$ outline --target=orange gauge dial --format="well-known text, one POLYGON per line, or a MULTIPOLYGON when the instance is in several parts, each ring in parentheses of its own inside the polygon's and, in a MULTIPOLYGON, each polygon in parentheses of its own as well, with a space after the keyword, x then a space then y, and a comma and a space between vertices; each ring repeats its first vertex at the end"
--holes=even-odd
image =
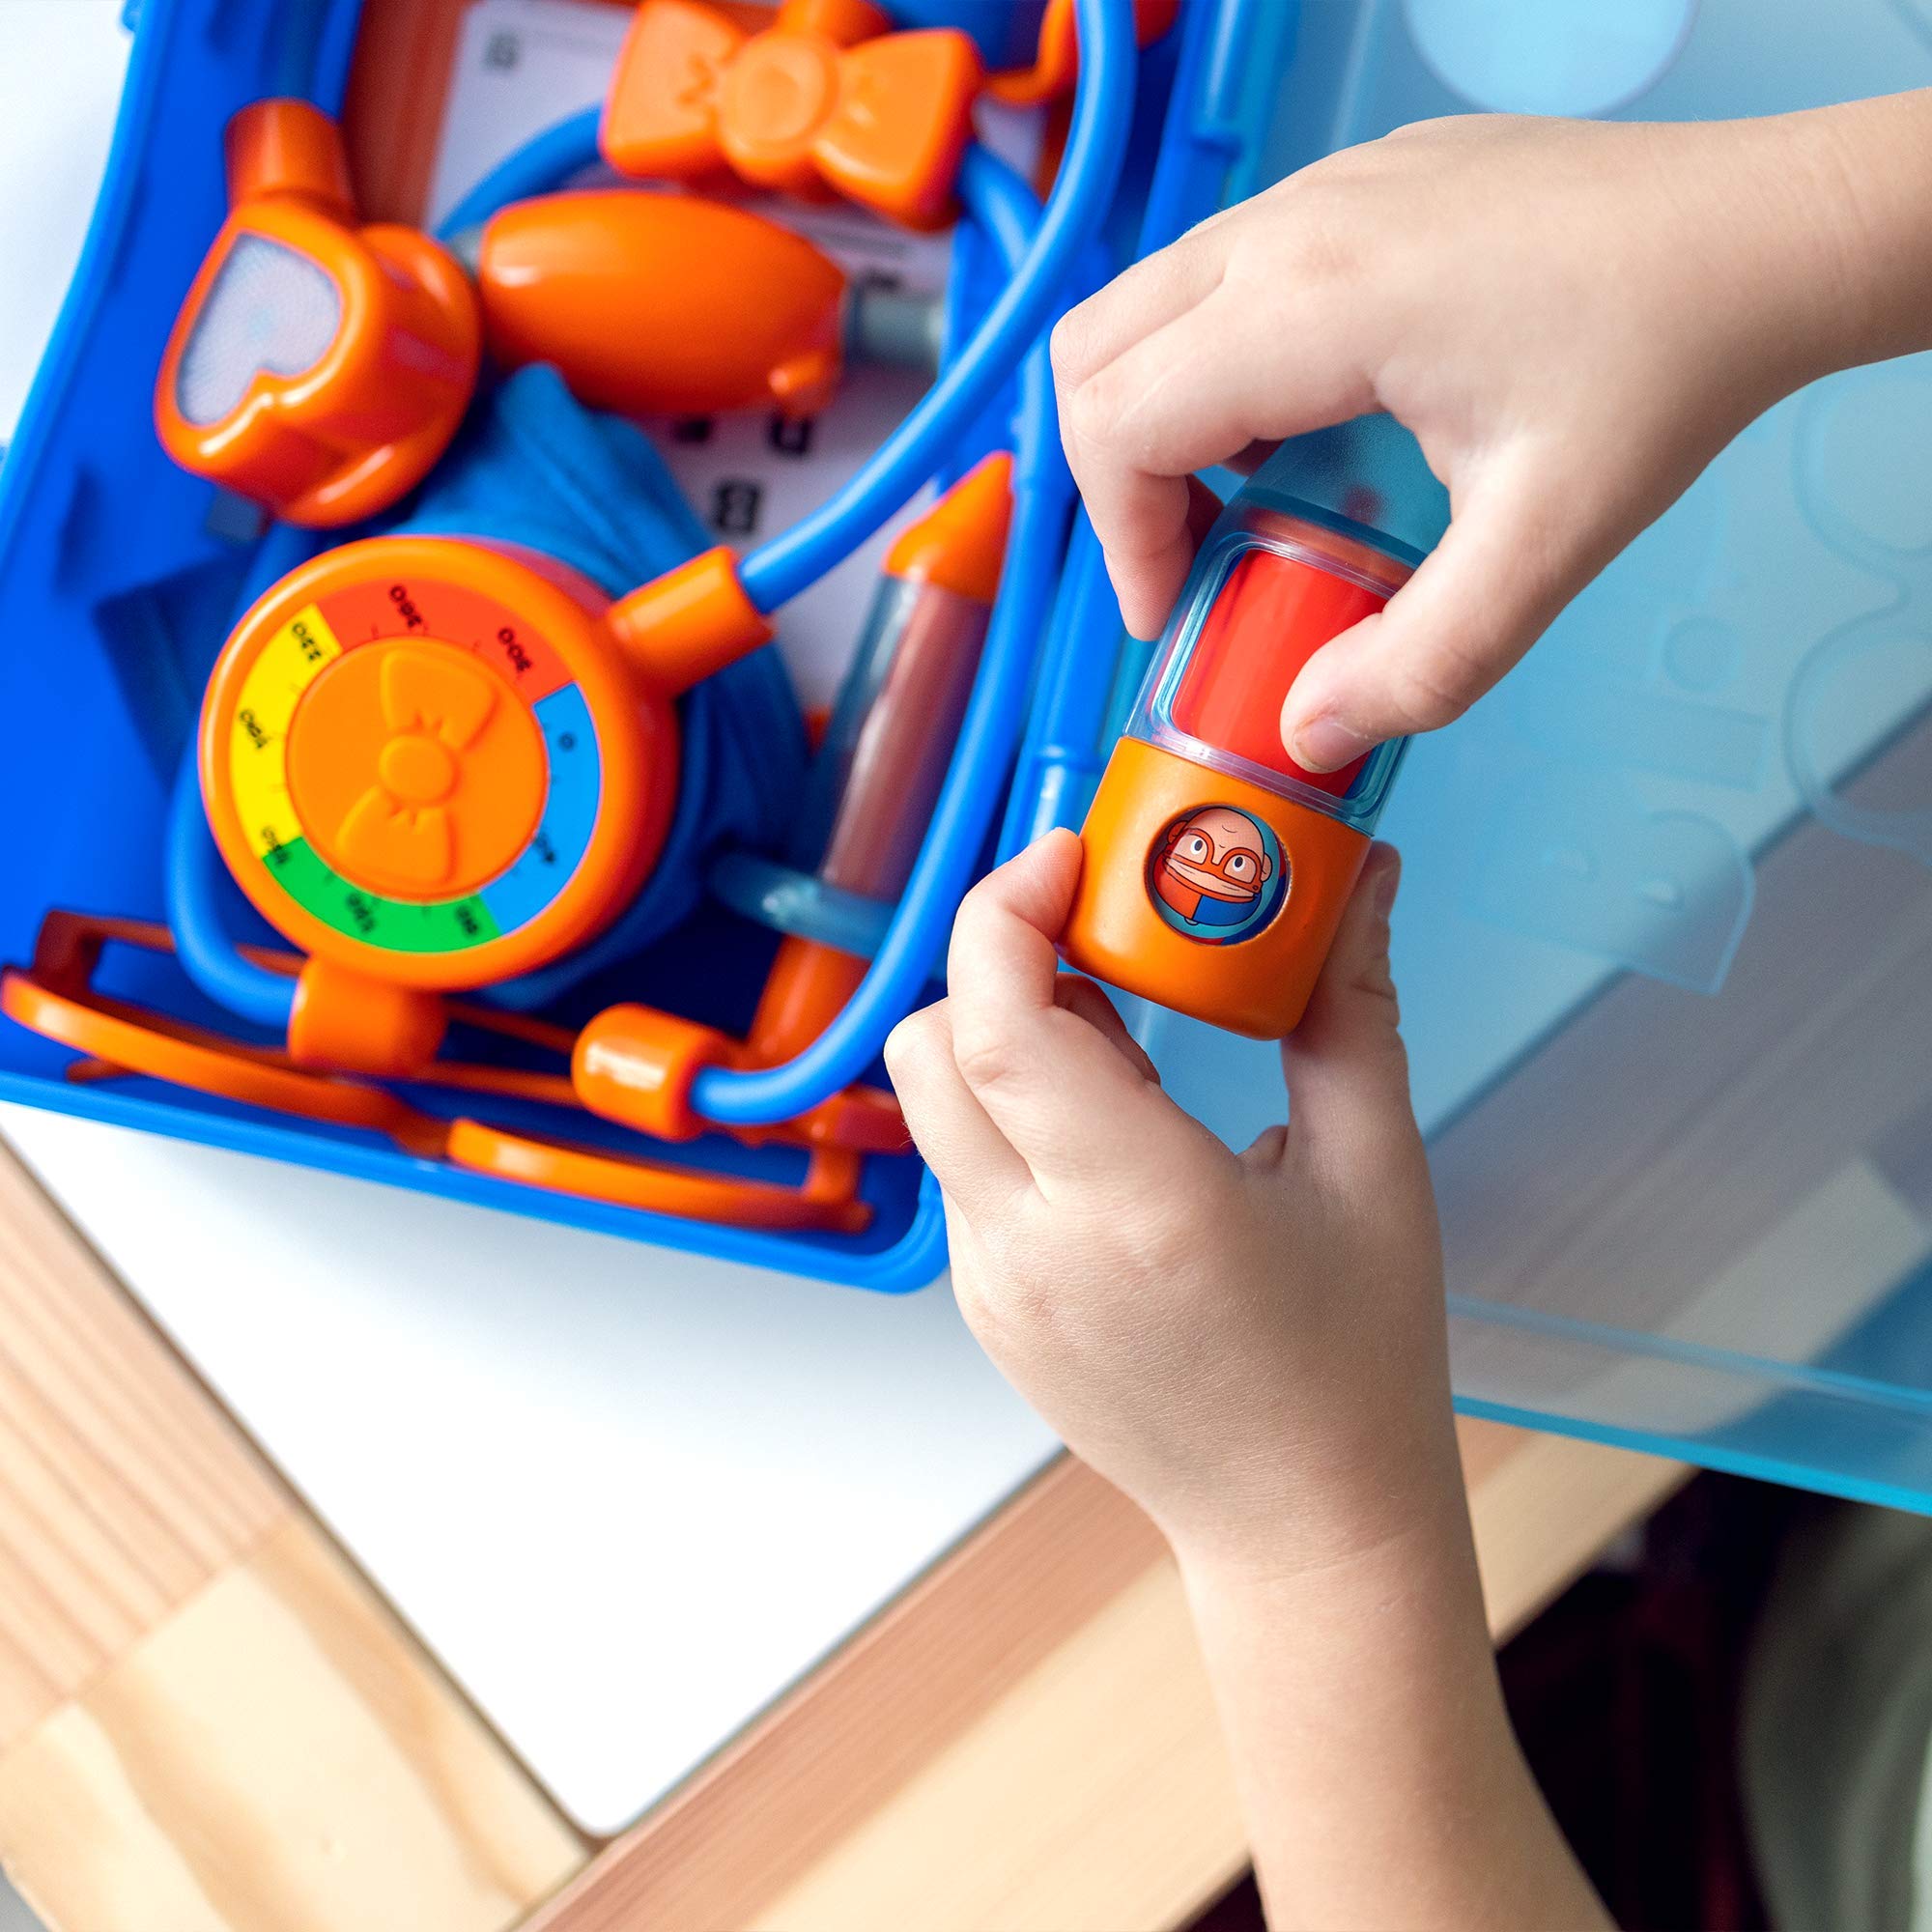
POLYGON ((202 722, 201 779, 213 831, 230 870, 268 921, 302 949, 379 980, 438 991, 475 987, 530 970, 584 942, 629 901, 657 854, 671 814, 678 762, 677 726, 668 695, 638 676, 604 620, 611 601, 577 574, 535 554, 452 538, 392 537, 352 544, 302 566, 264 597, 236 628, 210 686, 202 722))

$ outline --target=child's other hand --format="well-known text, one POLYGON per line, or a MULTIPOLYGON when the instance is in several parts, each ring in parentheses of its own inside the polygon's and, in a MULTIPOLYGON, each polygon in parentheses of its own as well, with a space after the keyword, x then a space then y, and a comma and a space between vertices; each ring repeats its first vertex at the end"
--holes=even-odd
POLYGON ((1446 724, 1494 683, 1594 574, 1675 499, 1728 440, 1776 399, 1832 366, 1898 349, 1858 296, 1861 173, 1896 172, 1912 146, 1893 131, 1872 165, 1846 162, 1884 102, 1741 123, 1641 125, 1483 116, 1427 122, 1319 161, 1134 267, 1062 321, 1052 340, 1064 440, 1133 635, 1153 637, 1168 614, 1194 552, 1186 476, 1217 463, 1249 468, 1277 440, 1380 408, 1409 427, 1452 498, 1453 526, 1390 605, 1313 658, 1284 706, 1283 738, 1304 766, 1333 770, 1384 737, 1446 724))
POLYGON ((996 1362, 1077 1453, 1136 1498, 1182 1552, 1291 1571, 1361 1555, 1458 1503, 1436 1222, 1387 965, 1388 917, 1400 868, 1389 847, 1374 850, 1301 1027, 1282 1050, 1293 1122, 1236 1155, 1165 1096, 1148 1060, 1094 982, 1058 974, 1054 948, 1079 873, 1080 841, 1063 831, 1040 841, 984 880, 962 903, 951 947, 948 999, 903 1022, 887 1044, 886 1059, 918 1145, 944 1187, 955 1291, 969 1323, 996 1362))

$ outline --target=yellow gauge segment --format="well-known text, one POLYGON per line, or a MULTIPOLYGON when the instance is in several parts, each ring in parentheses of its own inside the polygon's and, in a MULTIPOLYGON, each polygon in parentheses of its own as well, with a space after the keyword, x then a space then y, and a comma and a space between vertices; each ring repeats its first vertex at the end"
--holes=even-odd
POLYGON ((231 784, 239 822, 256 857, 264 857, 303 835, 288 789, 286 765, 288 731, 298 706, 316 675, 342 654, 342 646, 316 604, 305 606, 271 637, 247 671, 231 720, 229 755, 231 784))

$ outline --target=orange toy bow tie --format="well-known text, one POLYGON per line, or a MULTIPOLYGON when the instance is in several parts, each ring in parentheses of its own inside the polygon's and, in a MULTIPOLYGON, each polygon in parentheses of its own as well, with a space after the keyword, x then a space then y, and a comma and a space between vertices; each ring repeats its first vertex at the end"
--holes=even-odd
POLYGON ((689 179, 727 168, 749 184, 816 200, 830 188, 906 226, 928 229, 948 218, 954 176, 972 130, 972 107, 983 71, 973 41, 951 28, 889 33, 887 18, 866 0, 785 0, 772 28, 752 36, 700 0, 641 0, 620 56, 601 128, 602 152, 612 166, 633 177, 689 179))

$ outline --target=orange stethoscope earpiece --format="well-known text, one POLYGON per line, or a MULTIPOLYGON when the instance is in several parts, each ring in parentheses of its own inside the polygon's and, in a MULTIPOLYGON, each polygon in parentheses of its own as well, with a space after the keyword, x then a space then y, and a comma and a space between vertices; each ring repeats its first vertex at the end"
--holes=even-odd
POLYGON ((356 226, 340 133, 330 119, 302 100, 271 99, 242 109, 228 128, 229 214, 198 272, 168 341, 156 389, 155 417, 159 439, 175 462, 298 525, 324 528, 358 521, 393 503, 424 477, 446 447, 466 412, 480 367, 481 327, 474 292, 457 260, 415 229, 391 225, 356 226))

